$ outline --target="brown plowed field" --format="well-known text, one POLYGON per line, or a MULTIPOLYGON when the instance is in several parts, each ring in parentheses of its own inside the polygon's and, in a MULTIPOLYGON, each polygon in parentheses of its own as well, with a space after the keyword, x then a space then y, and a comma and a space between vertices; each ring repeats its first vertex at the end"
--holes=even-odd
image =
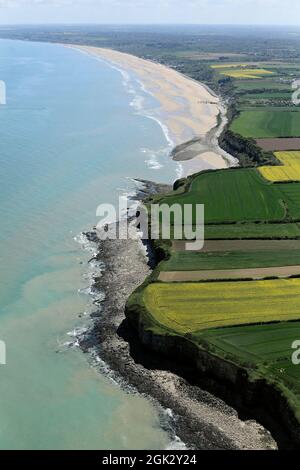
POLYGON ((259 147, 260 146, 263 150, 268 151, 277 151, 300 150, 300 138, 266 138, 262 139, 257 139, 256 141, 259 147))
POLYGON ((284 278, 296 275, 300 275, 300 265, 295 266, 286 266, 280 267, 258 268, 244 269, 222 270, 213 270, 189 271, 161 272, 158 279, 164 282, 186 282, 190 281, 219 280, 244 279, 255 279, 253 280, 264 279, 270 277, 284 278))

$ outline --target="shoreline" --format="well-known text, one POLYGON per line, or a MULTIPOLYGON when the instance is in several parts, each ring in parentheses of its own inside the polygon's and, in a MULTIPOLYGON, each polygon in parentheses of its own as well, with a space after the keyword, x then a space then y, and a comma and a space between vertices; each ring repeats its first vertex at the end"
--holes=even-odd
MULTIPOLYGON (((145 349, 130 326, 125 316, 125 305, 130 295, 151 273, 156 261, 150 246, 142 247, 142 242, 137 240, 107 240, 103 242, 96 238, 98 233, 94 230, 85 236, 97 245, 96 261, 104 263, 105 269, 94 277, 92 288, 104 295, 97 312, 93 315, 94 324, 85 337, 80 340, 80 346, 83 351, 97 356, 115 372, 127 386, 135 389, 161 407, 171 413, 176 439, 194 449, 276 449, 276 445, 269 432, 255 421, 240 419, 237 412, 223 401, 210 393, 201 389, 198 385, 193 385, 182 376, 180 367, 174 369, 172 362, 163 360, 163 364, 145 349), (120 278, 123 282, 120 291, 120 278)), ((202 136, 192 134, 192 139, 182 141, 178 140, 171 153, 173 160, 182 164, 184 176, 207 169, 225 168, 238 162, 219 147, 218 139, 227 123, 226 107, 216 98, 218 102, 218 111, 214 125, 205 131, 202 136)), ((166 186, 144 181, 138 180, 142 186, 137 191, 136 201, 140 201, 151 194, 171 189, 166 186)), ((174 72, 198 88, 203 86, 184 75, 174 72)), ((170 129, 158 117, 148 116, 159 121, 162 128, 170 129)), ((84 49, 75 47, 82 52, 92 55, 84 49)), ((167 67, 152 63, 153 67, 167 67)), ((125 222, 118 220, 117 225, 125 222)))
POLYGON ((61 44, 64 46, 103 61, 120 72, 127 83, 130 79, 131 74, 135 73, 135 78, 143 92, 155 98, 159 105, 158 109, 146 110, 141 109, 141 114, 157 122, 161 128, 167 141, 172 159, 180 165, 180 177, 186 177, 194 173, 205 170, 227 168, 238 164, 238 160, 219 147, 218 140, 228 121, 225 103, 208 86, 164 65, 110 49, 106 49, 90 46, 69 45, 61 44), (184 145, 184 151, 179 153, 175 150, 184 145))
MULTIPOLYGON (((190 371, 180 364, 175 367, 173 362, 157 355, 143 346, 135 332, 125 317, 125 305, 129 296, 144 280, 150 274, 155 261, 151 247, 143 245, 140 239, 99 241, 95 230, 86 234, 88 240, 93 241, 97 247, 96 260, 104 263, 105 267, 101 275, 95 276, 93 289, 105 294, 99 308, 96 304, 97 311, 93 316, 94 325, 80 340, 80 347, 86 353, 96 355, 109 366, 114 373, 121 377, 121 382, 137 391, 158 405, 169 412, 172 417, 172 432, 170 438, 177 436, 189 449, 225 449, 229 450, 246 449, 275 449, 276 445, 268 432, 254 420, 240 420, 237 412, 220 399, 184 378, 184 371, 188 377, 190 371), (120 290, 120 277, 122 281, 122 287, 120 290)), ((147 181, 139 197, 147 194, 147 181)), ((155 183, 148 182, 152 192, 155 183)), ((131 225, 132 236, 136 229, 131 225)))

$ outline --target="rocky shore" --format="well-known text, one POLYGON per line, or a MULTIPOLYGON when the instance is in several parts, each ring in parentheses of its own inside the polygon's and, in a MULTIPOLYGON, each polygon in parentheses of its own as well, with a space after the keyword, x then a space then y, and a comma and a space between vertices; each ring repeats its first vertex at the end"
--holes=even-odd
MULTIPOLYGON (((105 294, 105 298, 93 316, 94 325, 85 338, 80 341, 81 348, 87 353, 94 351, 117 374, 122 378, 122 383, 132 387, 166 409, 171 410, 174 420, 175 433, 190 449, 276 449, 276 443, 265 429, 253 420, 243 420, 239 418, 237 412, 222 401, 184 378, 190 375, 181 364, 176 365, 142 346, 135 332, 125 319, 125 305, 129 296, 144 280, 151 272, 155 259, 150 247, 144 244, 137 236, 137 231, 132 221, 129 225, 130 238, 126 240, 108 240, 102 241, 98 239, 96 229, 85 235, 97 245, 98 251, 96 258, 106 266, 103 272, 94 279, 94 289, 98 289, 105 294)), ((142 181, 139 197, 160 190, 167 190, 168 186, 158 187, 153 183, 142 181)), ((127 221, 122 221, 117 224, 127 224, 127 221)))

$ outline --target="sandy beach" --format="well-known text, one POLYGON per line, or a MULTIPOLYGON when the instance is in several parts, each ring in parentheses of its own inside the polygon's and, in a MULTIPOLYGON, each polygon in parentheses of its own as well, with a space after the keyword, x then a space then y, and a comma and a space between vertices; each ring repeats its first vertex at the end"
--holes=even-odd
POLYGON ((159 109, 155 109, 155 116, 168 130, 168 134, 175 148, 185 143, 193 141, 193 152, 188 151, 173 159, 180 161, 182 177, 206 169, 219 169, 234 165, 235 160, 218 147, 217 139, 213 139, 213 134, 218 133, 218 115, 224 116, 225 110, 219 98, 205 86, 164 65, 113 50, 87 46, 71 46, 83 52, 100 58, 121 70, 135 75, 141 83, 142 87, 154 97, 159 104, 159 109), (199 148, 195 149, 195 140, 196 140, 199 148))

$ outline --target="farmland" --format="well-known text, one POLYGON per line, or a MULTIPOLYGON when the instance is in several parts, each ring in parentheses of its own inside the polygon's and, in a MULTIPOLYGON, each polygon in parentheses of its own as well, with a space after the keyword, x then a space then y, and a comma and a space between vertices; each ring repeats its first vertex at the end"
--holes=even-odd
POLYGON ((300 112, 291 110, 289 111, 280 111, 262 110, 260 107, 252 110, 242 111, 239 116, 235 119, 231 125, 231 130, 245 137, 257 138, 278 137, 300 137, 300 112))
POLYGON ((257 79, 263 77, 267 75, 273 75, 274 72, 263 68, 256 67, 256 65, 236 63, 226 63, 219 65, 211 65, 212 68, 222 75, 237 79, 257 79))
MULTIPOLYGON (((262 76, 255 79, 242 80, 233 78, 234 82, 235 114, 230 126, 231 131, 247 139, 295 138, 300 137, 300 116, 299 109, 294 104, 292 100, 293 89, 292 84, 299 74, 299 63, 258 62, 252 65, 260 69, 266 69, 275 74, 270 76, 262 76)), ((280 144, 278 149, 267 143, 262 145, 263 151, 282 150, 289 150, 280 144)), ((290 150, 300 150, 298 146, 290 150)))
POLYGON ((300 265, 300 250, 294 250, 288 249, 286 250, 244 251, 232 251, 210 252, 205 253, 188 251, 178 252, 173 253, 170 259, 164 263, 161 268, 162 271, 177 271, 210 270, 230 269, 249 268, 264 267, 279 266, 300 265))
POLYGON ((220 74, 223 75, 234 78, 239 79, 256 79, 261 77, 262 76, 269 75, 273 74, 273 72, 265 70, 266 69, 250 69, 244 68, 240 70, 230 69, 219 70, 220 74))
POLYGON ((259 170, 263 177, 270 181, 274 182, 295 181, 300 181, 300 151, 287 151, 285 152, 276 152, 275 155, 278 160, 282 163, 282 166, 268 166, 260 167, 259 170))
POLYGON ((292 91, 272 91, 274 92, 268 91, 263 91, 259 93, 253 93, 243 94, 240 99, 240 100, 245 101, 254 101, 279 100, 291 100, 292 96, 292 91))
POLYGON ((266 151, 292 151, 299 150, 300 148, 300 138, 268 138, 266 139, 258 139, 256 142, 259 147, 266 151))
MULTIPOLYGON (((156 203, 169 205, 200 204, 205 205, 205 241, 203 250, 187 252, 185 240, 174 240, 174 227, 183 224, 171 215, 173 240, 161 244, 159 252, 160 263, 138 293, 133 296, 142 318, 141 323, 154 334, 183 337, 219 359, 228 360, 245 368, 251 383, 259 377, 279 388, 300 421, 300 373, 291 363, 291 345, 296 337, 300 339, 300 116, 300 110, 292 102, 292 83, 299 73, 299 64, 275 61, 255 62, 231 57, 224 64, 224 58, 216 59, 208 65, 216 78, 233 102, 228 126, 220 140, 220 145, 239 160, 241 168, 203 172, 177 183, 172 193, 154 198, 156 203)), ((189 224, 195 228, 196 219, 194 214, 189 224)), ((226 365, 220 379, 226 378, 226 365)), ((235 386, 234 379, 229 378, 230 386, 235 386)), ((203 373, 202 367, 195 366, 198 372, 203 373)), ((179 351, 186 344, 179 342, 179 351)))
MULTIPOLYGON (((234 252, 257 251, 261 252, 266 251, 273 251, 300 250, 300 240, 230 240, 209 240, 205 239, 203 248, 200 249, 201 253, 222 253, 227 251, 234 252)), ((175 252, 186 251, 186 242, 182 240, 172 240, 172 250, 175 252)))
POLYGON ((243 223, 245 224, 215 225, 207 225, 205 228, 205 239, 209 240, 218 239, 264 239, 281 238, 294 239, 300 237, 300 227, 297 223, 271 224, 259 224, 243 223))
POLYGON ((164 271, 159 274, 158 280, 164 282, 175 282, 180 283, 187 282, 210 281, 227 281, 236 280, 240 281, 245 280, 257 280, 275 278, 289 278, 297 276, 298 278, 300 275, 300 265, 292 265, 288 266, 280 266, 252 268, 227 269, 210 269, 204 270, 182 271, 164 271))
POLYGON ((238 169, 236 170, 223 170, 201 174, 195 177, 190 184, 189 191, 183 194, 168 196, 160 200, 160 204, 167 203, 169 206, 176 203, 182 204, 205 204, 205 223, 252 221, 279 221, 285 219, 286 212, 282 200, 282 195, 274 185, 267 183, 255 169, 238 169))
POLYGON ((275 185, 278 190, 281 194, 283 199, 286 201, 288 209, 288 216, 293 219, 298 219, 299 221, 300 215, 300 183, 286 183, 282 184, 277 184, 275 185))
POLYGON ((211 328, 216 328, 236 325, 266 323, 276 321, 296 320, 300 318, 300 298, 299 294, 300 284, 300 279, 281 279, 277 280, 232 282, 212 283, 156 283, 148 285, 143 292, 143 301, 149 313, 159 325, 180 334, 190 333, 211 328))
MULTIPOLYGON (((252 223, 210 224, 205 226, 205 240, 240 240, 263 239, 272 240, 281 239, 289 239, 291 240, 300 238, 300 223, 293 222, 277 223, 252 223)), ((174 239, 173 231, 173 227, 171 227, 171 238, 174 239)), ((193 224, 193 230, 197 229, 193 224)))
POLYGON ((273 79, 255 79, 257 80, 251 79, 253 80, 239 80, 234 83, 234 86, 237 92, 237 93, 246 91, 264 91, 264 92, 273 90, 290 92, 291 88, 289 83, 283 83, 273 79))
POLYGON ((215 353, 223 357, 229 358, 239 364, 247 365, 252 364, 258 374, 262 376, 269 375, 277 385, 286 387, 285 391, 288 395, 299 417, 299 392, 300 368, 294 365, 291 360, 292 351, 291 346, 295 339, 300 337, 300 322, 283 322, 278 324, 261 325, 238 327, 222 329, 213 329, 194 334, 194 339, 200 344, 204 340, 211 346, 215 353))
MULTIPOLYGON (((300 339, 300 252, 298 244, 300 225, 300 147, 297 143, 300 132, 300 112, 291 103, 291 85, 286 78, 279 82, 280 71, 274 68, 274 75, 263 78, 250 77, 246 80, 239 76, 243 71, 230 68, 218 67, 218 72, 234 80, 237 114, 230 127, 233 132, 246 138, 263 139, 262 145, 266 151, 279 150, 274 155, 281 164, 277 166, 272 156, 257 152, 258 158, 253 158, 248 145, 248 159, 241 160, 242 165, 257 165, 257 168, 245 168, 207 172, 192 177, 186 183, 184 189, 162 198, 160 203, 205 204, 205 248, 198 252, 185 251, 185 242, 173 240, 167 259, 159 263, 153 283, 145 287, 141 294, 143 307, 147 311, 148 325, 161 335, 181 335, 218 357, 245 367, 251 379, 263 378, 281 391, 296 415, 300 419, 299 387, 300 373, 291 362, 291 345, 297 335, 300 339), (291 145, 291 152, 284 148, 291 145)), ((288 68, 283 68, 282 73, 289 75, 288 68)), ((243 145, 243 141, 237 138, 238 145, 243 145)))
POLYGON ((234 68, 239 69, 248 67, 247 66, 247 64, 243 63, 234 62, 232 63, 223 63, 219 65, 211 65, 212 68, 217 70, 220 69, 220 70, 225 69, 230 69, 234 68))
POLYGON ((275 91, 277 90, 269 91, 263 91, 263 90, 259 93, 250 92, 246 93, 245 92, 239 95, 239 110, 252 110, 252 108, 260 108, 261 110, 265 110, 266 106, 270 107, 271 106, 284 109, 289 108, 292 101, 292 91, 275 91))
MULTIPOLYGON (((199 335, 195 334, 195 339, 198 335, 199 341, 203 336, 213 345, 221 350, 226 350, 237 357, 242 362, 252 362, 257 364, 261 363, 266 365, 266 361, 271 358, 274 362, 284 357, 289 359, 289 369, 292 364, 290 363, 291 351, 291 345, 295 337, 300 339, 300 320, 293 322, 286 322, 263 325, 257 325, 238 327, 229 327, 225 329, 211 329, 200 333, 199 335)), ((300 370, 298 367, 299 373, 300 377, 300 370)), ((291 367, 295 370, 297 368, 291 367)))

